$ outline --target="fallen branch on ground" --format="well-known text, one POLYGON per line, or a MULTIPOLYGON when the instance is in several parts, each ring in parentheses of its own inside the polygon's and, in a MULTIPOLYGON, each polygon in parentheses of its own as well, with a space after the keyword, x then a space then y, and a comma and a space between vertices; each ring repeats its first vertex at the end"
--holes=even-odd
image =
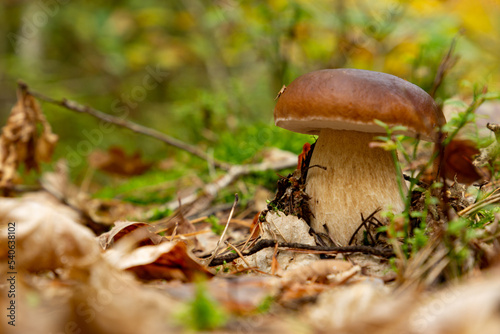
MULTIPOLYGON (((259 241, 250 249, 246 252, 242 253, 243 256, 251 255, 265 248, 273 247, 277 244, 279 248, 298 251, 311 251, 317 254, 353 253, 362 253, 374 255, 382 257, 389 257, 394 255, 392 249, 367 246, 355 246, 333 247, 314 246, 296 243, 278 242, 274 240, 263 239, 259 241)), ((215 258, 209 263, 209 266, 215 266, 230 262, 241 256, 232 252, 228 254, 222 255, 215 258)))
POLYGON ((266 171, 269 170, 279 170, 294 167, 297 163, 297 158, 294 154, 290 154, 277 161, 269 161, 265 160, 260 163, 244 165, 233 165, 228 169, 226 174, 214 181, 205 185, 202 189, 184 197, 179 200, 173 200, 165 204, 163 207, 173 210, 177 209, 179 206, 179 201, 183 205, 188 205, 193 203, 198 199, 203 196, 211 198, 215 197, 220 190, 226 187, 242 176, 248 175, 253 173, 266 171))

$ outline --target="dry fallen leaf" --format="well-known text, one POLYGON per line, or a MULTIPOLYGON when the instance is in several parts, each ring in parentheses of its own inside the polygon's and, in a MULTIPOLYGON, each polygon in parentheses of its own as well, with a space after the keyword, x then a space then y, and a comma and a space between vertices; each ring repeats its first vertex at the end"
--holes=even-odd
POLYGON ((396 298, 391 297, 391 292, 389 288, 385 287, 381 280, 366 280, 361 282, 349 285, 343 285, 329 290, 319 295, 317 303, 308 308, 306 312, 307 321, 313 325, 321 333, 373 333, 373 328, 377 328, 374 324, 381 328, 385 325, 391 325, 392 322, 396 323, 398 318, 408 314, 411 304, 407 295, 396 298))
POLYGON ((486 180, 490 178, 490 172, 485 168, 479 168, 474 165, 473 162, 475 156, 479 155, 480 151, 476 147, 474 143, 468 140, 460 139, 454 139, 446 146, 445 150, 443 163, 444 163, 443 169, 445 174, 445 177, 450 180, 456 180, 461 183, 470 184, 481 179, 486 180))
POLYGON ((485 272, 480 276, 457 285, 452 283, 436 291, 422 295, 419 302, 415 304, 408 322, 409 331, 413 333, 435 333, 439 334, 454 333, 458 334, 475 333, 495 334, 500 333, 500 288, 499 271, 497 267, 496 270, 485 272))
POLYGON ((39 163, 43 161, 49 162, 59 137, 53 133, 50 126, 42 112, 34 97, 30 95, 21 87, 17 92, 18 99, 17 103, 12 109, 6 125, 2 128, 2 133, 0 137, 0 187, 4 188, 12 186, 18 168, 23 162, 26 167, 26 171, 33 169, 39 170, 39 163))
MULTIPOLYGON (((20 198, 0 198, 0 224, 2 231, 0 238, 0 249, 7 249, 7 235, 5 231, 8 223, 16 223, 16 255, 19 269, 23 269, 32 272, 44 270, 54 270, 58 268, 77 267, 84 267, 96 260, 99 250, 95 237, 91 230, 78 223, 78 214, 68 207, 58 203, 52 196, 46 193, 40 193, 20 198)), ((6 253, 0 253, 2 263, 6 263, 6 253)))
POLYGON ((162 239, 162 237, 154 233, 151 229, 149 224, 141 222, 116 222, 114 227, 109 231, 102 234, 98 237, 100 246, 104 249, 108 249, 111 245, 125 236, 141 228, 143 228, 144 235, 142 235, 138 246, 154 245, 160 243, 162 239))
POLYGON ((184 242, 164 242, 158 245, 139 247, 129 252, 121 247, 117 243, 117 247, 106 251, 105 257, 118 268, 134 272, 136 276, 144 280, 162 279, 169 280, 179 280, 184 282, 193 281, 197 276, 212 277, 213 275, 203 266, 193 259, 190 255, 184 242))
POLYGON ((89 163, 93 168, 109 173, 124 176, 131 176, 140 175, 147 171, 152 165, 152 163, 143 162, 140 151, 128 156, 121 147, 113 146, 106 151, 97 150, 92 152, 88 157, 89 163))
MULTIPOLYGON (((14 299, 16 304, 16 333, 120 333, 129 334, 171 332, 173 326, 166 321, 175 309, 177 302, 170 298, 140 284, 133 276, 115 267, 104 259, 92 232, 77 222, 78 216, 75 211, 61 204, 48 193, 40 193, 18 198, 0 198, 0 269, 6 273, 7 260, 8 224, 14 226, 16 246, 15 251, 15 277, 16 297, 8 299, 4 283, 0 287, 0 305, 4 310, 14 299)), ((13 329, 3 320, 0 324, 0 333, 9 332, 13 329)))
MULTIPOLYGON (((127 334, 172 333, 173 327, 172 314, 179 308, 179 303, 170 297, 140 283, 130 274, 120 270, 110 264, 98 253, 96 260, 82 270, 82 275, 68 277, 64 275, 58 276, 42 274, 19 272, 17 276, 16 287, 16 311, 17 319, 14 333, 84 333, 103 334, 114 333, 127 334)), ((9 302, 2 288, 0 299, 0 307, 5 310, 9 302)), ((1 321, 0 326, 0 333, 11 333, 13 328, 7 325, 6 321, 1 321)))
MULTIPOLYGON (((281 212, 277 213, 273 212, 268 212, 266 216, 266 222, 262 223, 261 236, 264 239, 268 239, 277 240, 281 242, 299 243, 309 245, 316 245, 314 237, 309 234, 310 227, 304 220, 294 216, 288 216, 281 212)), ((280 250, 276 259, 281 270, 289 270, 306 265, 319 259, 319 255, 315 254, 299 253, 291 251, 284 251, 280 250)), ((246 261, 252 266, 266 272, 271 272, 271 267, 273 260, 274 248, 266 248, 252 255, 245 257, 246 261)), ((240 259, 236 259, 238 266, 246 267, 246 264, 240 259)))

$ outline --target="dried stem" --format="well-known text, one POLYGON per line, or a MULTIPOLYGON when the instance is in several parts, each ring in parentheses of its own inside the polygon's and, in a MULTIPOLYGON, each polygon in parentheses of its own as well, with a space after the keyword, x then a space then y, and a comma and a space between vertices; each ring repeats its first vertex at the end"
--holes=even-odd
POLYGON ((460 36, 464 33, 461 30, 453 39, 447 53, 443 58, 440 64, 434 79, 433 85, 429 93, 430 96, 434 98, 437 90, 442 83, 445 76, 450 69, 455 65, 457 58, 452 56, 459 36, 460 36))
POLYGON ((242 260, 247 266, 247 268, 252 268, 252 267, 248 262, 243 255, 236 246, 232 245, 230 242, 226 241, 226 244, 235 251, 242 260))
POLYGON ((217 255, 221 241, 223 240, 227 231, 232 217, 236 206, 239 200, 238 194, 236 193, 235 195, 235 199, 228 218, 226 225, 220 238, 217 243, 214 251, 213 252, 213 253, 207 262, 210 263, 214 258, 217 255))

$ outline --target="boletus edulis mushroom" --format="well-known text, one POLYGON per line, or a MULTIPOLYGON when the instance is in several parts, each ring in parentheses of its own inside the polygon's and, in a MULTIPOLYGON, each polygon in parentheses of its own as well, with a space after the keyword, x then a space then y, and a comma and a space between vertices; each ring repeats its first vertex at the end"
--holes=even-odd
MULTIPOLYGON (((327 69, 313 72, 300 76, 289 85, 280 96, 274 110, 275 125, 293 131, 306 134, 319 135, 310 162, 310 166, 317 165, 327 168, 310 168, 307 175, 306 192, 311 198, 309 205, 313 215, 311 226, 316 233, 327 233, 336 245, 347 245, 354 233, 361 223, 361 213, 365 218, 378 209, 389 210, 395 213, 404 211, 404 203, 397 184, 397 171, 390 152, 378 147, 370 147, 369 143, 374 141, 374 137, 386 134, 386 130, 373 120, 379 120, 390 126, 403 125, 407 130, 398 133, 430 141, 438 141, 438 128, 445 123, 444 116, 431 97, 419 87, 393 75, 365 70, 351 69, 327 69)), ((359 243, 363 234, 356 234, 355 243, 359 243)))

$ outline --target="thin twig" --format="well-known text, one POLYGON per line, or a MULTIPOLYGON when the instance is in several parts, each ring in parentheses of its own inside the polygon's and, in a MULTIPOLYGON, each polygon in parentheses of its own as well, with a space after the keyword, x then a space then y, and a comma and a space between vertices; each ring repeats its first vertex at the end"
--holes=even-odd
POLYGON ((500 194, 498 194, 485 198, 478 202, 473 204, 466 208, 458 212, 459 217, 460 216, 467 216, 474 212, 483 208, 489 205, 491 205, 497 202, 500 202, 500 194))
POLYGON ((126 128, 134 132, 149 136, 170 145, 190 153, 195 156, 208 162, 212 162, 214 166, 223 169, 228 170, 232 165, 228 163, 219 161, 214 159, 201 150, 196 147, 169 136, 161 132, 121 118, 113 116, 88 106, 83 105, 71 100, 65 99, 58 100, 35 91, 30 90, 26 84, 20 81, 17 85, 27 91, 32 96, 40 100, 63 107, 69 110, 87 114, 104 121, 113 124, 126 128))
MULTIPOLYGON (((201 192, 197 190, 194 192, 182 198, 183 205, 188 205, 193 203, 202 196, 206 196, 210 198, 215 197, 218 192, 232 183, 237 179, 242 176, 269 170, 279 170, 294 167, 297 163, 297 158, 293 154, 278 161, 269 161, 265 160, 260 163, 244 165, 234 165, 230 167, 226 174, 213 182, 205 185, 201 190, 201 192)), ((173 210, 178 208, 178 200, 172 200, 161 207, 173 210)))
POLYGON ((231 248, 234 250, 247 266, 249 268, 251 268, 251 266, 240 251, 239 252, 238 248, 233 245, 228 241, 224 242, 231 248))
POLYGON ((235 195, 235 199, 228 218, 226 225, 221 236, 216 245, 215 249, 212 254, 208 261, 208 263, 212 262, 213 258, 214 259, 218 252, 219 247, 221 242, 224 238, 227 231, 232 217, 236 206, 238 202, 239 198, 237 192, 235 195))
POLYGON ((351 245, 360 229, 364 226, 365 227, 367 232, 368 232, 368 226, 366 223, 370 221, 374 216, 376 214, 382 209, 380 208, 378 208, 372 212, 366 219, 363 219, 363 216, 361 212, 361 215, 362 221, 351 237, 349 241, 348 245, 351 245))
POLYGON ((272 258, 271 273, 273 276, 276 275, 277 272, 279 268, 279 263, 277 258, 278 254, 278 243, 276 243, 274 249, 272 258))
POLYGON ((453 57, 453 53, 458 39, 464 32, 460 31, 453 39, 447 53, 443 58, 440 64, 434 79, 433 85, 429 93, 430 96, 434 98, 438 88, 440 87, 447 72, 455 65, 456 61, 456 57, 453 57))
POLYGON ((419 178, 414 178, 408 175, 404 174, 403 175, 403 176, 405 180, 410 182, 414 182, 414 184, 424 189, 428 189, 430 186, 430 185, 426 183, 419 180, 417 179, 419 178))
POLYGON ((260 227, 260 222, 258 222, 252 229, 242 248, 243 252, 245 250, 247 245, 252 238, 253 234, 254 234, 258 227, 260 227))
MULTIPOLYGON (((296 249, 299 250, 307 250, 325 254, 340 253, 354 253, 358 252, 363 253, 370 254, 382 257, 390 257, 394 255, 392 249, 383 248, 366 246, 354 246, 332 247, 314 246, 295 243, 291 243, 277 242, 276 240, 264 239, 258 241, 251 249, 246 252, 242 253, 242 255, 246 256, 254 254, 263 249, 273 247, 277 244, 279 248, 284 248, 290 250, 296 249)), ((240 256, 233 253, 228 254, 217 257, 208 262, 210 266, 216 266, 224 263, 225 262, 231 262, 240 256)))

